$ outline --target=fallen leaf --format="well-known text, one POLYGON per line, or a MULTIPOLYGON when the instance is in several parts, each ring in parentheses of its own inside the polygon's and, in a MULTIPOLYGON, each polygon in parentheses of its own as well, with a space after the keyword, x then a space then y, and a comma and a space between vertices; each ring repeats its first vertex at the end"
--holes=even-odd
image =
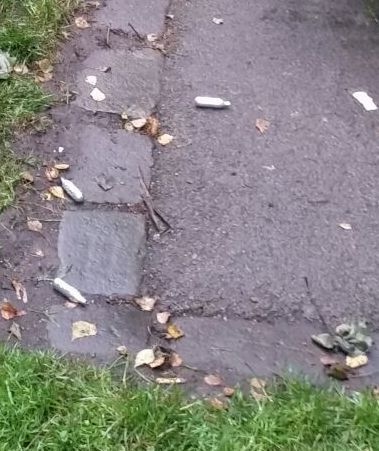
POLYGON ((166 338, 171 339, 178 339, 184 336, 184 334, 182 330, 176 324, 170 323, 167 328, 167 331, 166 338))
POLYGON ((150 365, 155 359, 154 349, 145 349, 140 351, 139 351, 136 356, 134 366, 136 368, 140 366, 146 365, 150 365))
POLYGON ((218 18, 214 17, 212 20, 212 22, 216 24, 216 25, 220 25, 224 23, 224 20, 222 18, 218 18))
POLYGON ((64 192, 62 188, 63 187, 57 186, 51 186, 48 191, 55 197, 61 199, 65 199, 64 192))
POLYGON ((183 360, 179 355, 178 353, 174 352, 172 352, 169 358, 169 362, 172 368, 173 367, 178 367, 182 365, 183 361, 183 360))
POLYGON ((170 378, 156 378, 155 381, 158 384, 182 384, 186 382, 187 381, 183 378, 176 377, 172 377, 170 378))
POLYGON ((268 129, 270 125, 270 123, 268 120, 260 118, 259 117, 256 121, 255 125, 257 130, 261 133, 264 134, 268 129))
POLYGON ((21 173, 21 177, 24 182, 32 183, 34 182, 34 178, 32 174, 28 171, 25 171, 21 173))
POLYGON ((223 384, 223 383, 220 377, 216 375, 210 374, 211 375, 207 375, 204 377, 204 381, 207 385, 214 386, 219 386, 223 384))
POLYGON ((142 311, 152 311, 154 308, 156 301, 156 299, 147 296, 143 296, 143 297, 135 299, 135 303, 140 307, 142 311))
POLYGON ((174 137, 168 134, 163 134, 159 136, 157 140, 160 145, 165 146, 171 143, 174 137))
POLYGON ((354 357, 348 356, 346 356, 346 360, 345 362, 347 366, 353 369, 361 367, 367 364, 368 362, 368 357, 364 354, 360 354, 362 355, 352 356, 354 357))
POLYGON ((1 304, 0 311, 1 316, 6 320, 10 320, 16 317, 18 317, 22 316, 26 314, 26 311, 22 310, 19 310, 13 306, 9 301, 3 300, 5 301, 1 304))
POLYGON ((155 34, 153 33, 149 33, 151 34, 147 34, 147 41, 150 42, 154 42, 158 40, 158 36, 155 34))
POLYGON ((334 349, 335 345, 335 340, 333 336, 331 334, 327 333, 321 333, 323 334, 313 335, 311 337, 312 341, 318 345, 326 349, 330 350, 334 349))
POLYGON ((88 75, 87 77, 86 75, 85 82, 93 86, 96 86, 97 82, 97 77, 93 75, 88 75))
POLYGON ((27 222, 27 226, 30 231, 39 232, 41 232, 42 228, 42 223, 38 220, 28 220, 27 222))
POLYGON ((223 401, 218 398, 210 398, 212 399, 208 399, 208 401, 212 408, 216 409, 217 410, 226 410, 228 407, 227 403, 223 401))
POLYGON ((55 179, 59 178, 59 170, 55 167, 47 167, 45 171, 45 175, 46 177, 49 181, 53 181, 55 179))
POLYGON ((91 91, 90 95, 92 98, 94 100, 98 102, 104 101, 106 97, 104 93, 97 88, 95 88, 91 91))
POLYGON ((164 355, 160 355, 156 357, 155 357, 154 361, 149 364, 150 368, 156 368, 161 366, 165 363, 166 359, 164 355))
POLYGON ((44 73, 36 75, 35 80, 38 83, 44 83, 49 81, 52 80, 53 76, 53 73, 44 73))
POLYGON ((235 389, 231 387, 224 387, 223 392, 224 396, 228 397, 232 397, 234 395, 235 391, 235 389))
POLYGON ((338 380, 348 380, 349 378, 349 372, 352 370, 343 363, 338 362, 334 364, 333 364, 327 369, 326 374, 330 377, 334 378, 338 380))
POLYGON ((147 121, 145 118, 139 118, 141 119, 136 119, 131 121, 131 123, 135 129, 140 129, 142 128, 146 125, 147 121))
POLYGON ((69 164, 63 163, 56 163, 54 166, 55 169, 60 170, 68 170, 70 166, 69 164))
POLYGON ((64 306, 68 309, 73 309, 77 307, 78 305, 78 304, 73 302, 67 301, 64 304, 64 306))
POLYGON ((12 285, 15 290, 17 299, 20 300, 21 300, 25 303, 29 302, 28 301, 27 293, 25 288, 21 282, 16 279, 12 280, 12 285))
POLYGON ((39 250, 36 250, 34 254, 31 255, 39 257, 44 257, 44 254, 42 250, 41 249, 37 249, 39 250))
POLYGON ((325 355, 320 357, 320 362, 321 362, 323 366, 330 366, 335 364, 339 362, 335 357, 327 355, 325 355))
POLYGON ((126 346, 122 345, 117 347, 117 352, 121 355, 125 356, 128 355, 128 350, 126 346))
POLYGON ((251 394, 257 402, 264 401, 262 400, 268 399, 268 395, 265 389, 266 385, 266 381, 255 377, 250 380, 251 394))
POLYGON ((352 230, 352 228, 351 224, 347 223, 340 223, 339 226, 340 227, 345 230, 352 230))
POLYGON ((124 112, 121 113, 121 119, 126 120, 128 120, 128 113, 124 111, 124 112))
POLYGON ((158 324, 163 324, 163 325, 167 323, 171 315, 170 312, 160 312, 156 314, 158 324))
POLYGON ((267 384, 265 380, 257 378, 256 379, 255 377, 250 380, 250 384, 252 388, 260 390, 265 389, 265 388, 267 384))
POLYGON ((15 322, 13 322, 10 327, 9 329, 9 333, 14 336, 17 340, 21 341, 22 337, 21 333, 21 329, 19 325, 15 322))
POLYGON ((13 66, 13 70, 16 74, 23 75, 27 74, 29 71, 28 67, 24 64, 17 64, 13 66))
POLYGON ((43 74, 48 74, 52 72, 53 71, 53 67, 49 59, 45 58, 36 62, 36 63, 43 74))
POLYGON ((102 72, 106 73, 111 71, 111 67, 109 66, 101 66, 103 67, 99 67, 98 70, 102 72))
POLYGON ((76 26, 80 29, 83 29, 90 28, 90 24, 88 22, 83 16, 78 16, 80 17, 75 18, 75 22, 76 26))
POLYGON ((145 124, 144 130, 149 136, 154 137, 158 136, 160 124, 158 119, 154 116, 151 116, 147 118, 146 126, 145 124))
POLYGON ((124 129, 129 132, 133 132, 134 131, 134 127, 133 126, 130 122, 126 122, 124 126, 124 129))
POLYGON ((95 324, 87 322, 88 321, 77 321, 72 323, 72 341, 82 338, 90 336, 94 336, 97 335, 97 328, 95 324))

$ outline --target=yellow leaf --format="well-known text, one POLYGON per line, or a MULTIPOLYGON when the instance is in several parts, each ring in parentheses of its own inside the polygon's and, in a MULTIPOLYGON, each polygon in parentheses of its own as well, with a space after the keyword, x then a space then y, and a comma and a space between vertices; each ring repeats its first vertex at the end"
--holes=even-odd
POLYGON ((358 355, 353 357, 347 356, 346 359, 346 365, 349 367, 354 369, 357 368, 361 367, 367 364, 368 362, 368 358, 366 355, 362 354, 363 355, 358 355))
POLYGON ((77 321, 72 324, 72 341, 80 338, 97 335, 97 329, 96 325, 85 321, 77 321))
POLYGON ((184 336, 184 334, 182 330, 176 324, 170 323, 167 328, 167 333, 166 337, 170 339, 178 339, 184 336))
POLYGON ((63 187, 57 186, 51 186, 48 191, 56 198, 65 199, 64 192, 62 188, 63 187))

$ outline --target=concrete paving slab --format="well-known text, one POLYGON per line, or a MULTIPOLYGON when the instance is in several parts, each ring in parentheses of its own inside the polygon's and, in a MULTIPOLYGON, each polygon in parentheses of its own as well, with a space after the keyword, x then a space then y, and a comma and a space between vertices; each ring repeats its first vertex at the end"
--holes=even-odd
POLYGON ((61 276, 68 270, 68 274, 63 278, 68 282, 84 293, 107 296, 112 294, 127 295, 134 295, 138 292, 141 274, 141 266, 145 248, 145 225, 143 216, 136 216, 128 213, 99 211, 66 211, 61 222, 58 243, 58 252, 61 264, 59 272, 61 276))
POLYGON ((140 34, 145 35, 149 33, 160 34, 164 29, 165 17, 166 11, 169 5, 169 0, 127 0, 109 0, 105 6, 96 12, 95 18, 98 23, 109 26, 113 29, 119 29, 125 32, 131 31, 129 25, 130 22, 140 34))
POLYGON ((150 183, 150 169, 152 165, 152 142, 148 137, 135 133, 128 133, 123 130, 109 130, 90 125, 77 127, 68 131, 68 138, 63 137, 60 142, 66 147, 68 142, 75 148, 76 158, 67 176, 83 190, 86 201, 101 203, 137 203, 142 201, 139 174, 140 167, 146 181, 150 183))
POLYGON ((159 98, 161 71, 163 58, 159 52, 151 49, 145 49, 133 52, 121 50, 96 50, 83 63, 83 70, 77 72, 75 89, 78 93, 76 101, 77 105, 90 111, 98 111, 112 113, 120 113, 126 110, 129 115, 136 118, 148 116, 153 110, 159 98), (95 87, 99 89, 105 96, 104 101, 94 101, 90 95, 95 87), (97 76, 96 86, 89 84, 85 81, 87 76, 97 76), (110 67, 110 71, 104 72, 100 70, 105 67, 110 67))

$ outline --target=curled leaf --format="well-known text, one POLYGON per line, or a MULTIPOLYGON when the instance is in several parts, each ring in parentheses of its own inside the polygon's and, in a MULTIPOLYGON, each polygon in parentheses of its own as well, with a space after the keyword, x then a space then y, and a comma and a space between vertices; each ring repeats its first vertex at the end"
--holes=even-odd
POLYGON ((269 398, 265 388, 266 386, 266 381, 255 377, 250 380, 251 394, 256 401, 263 401, 269 398))
POLYGON ((165 355, 162 354, 155 357, 154 361, 149 364, 150 368, 157 368, 161 366, 165 363, 166 359, 165 355))
POLYGON ((24 182, 32 183, 34 182, 34 178, 32 174, 28 171, 25 171, 21 173, 21 177, 24 182))
POLYGON ((155 358, 155 354, 153 349, 145 349, 140 351, 139 351, 136 356, 134 366, 136 368, 145 365, 149 365, 154 362, 155 358))
POLYGON ((17 299, 20 300, 21 300, 25 303, 29 302, 28 301, 27 293, 25 288, 21 282, 16 279, 12 280, 12 285, 15 290, 17 299))
POLYGON ((228 408, 228 404, 224 401, 218 398, 212 398, 208 400, 208 401, 212 408, 216 409, 217 410, 227 410, 228 408))

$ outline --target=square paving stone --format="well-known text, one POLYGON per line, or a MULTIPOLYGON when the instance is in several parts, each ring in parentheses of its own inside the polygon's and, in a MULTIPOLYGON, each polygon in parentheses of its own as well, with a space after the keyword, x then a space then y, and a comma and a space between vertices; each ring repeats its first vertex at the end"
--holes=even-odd
POLYGON ((133 52, 118 50, 95 50, 83 63, 84 68, 76 74, 76 85, 75 89, 78 93, 76 104, 81 107, 91 111, 97 111, 122 114, 125 110, 133 118, 146 117, 150 115, 158 102, 160 91, 160 83, 163 58, 159 52, 151 49, 146 49, 133 52), (104 101, 96 101, 89 95, 95 87, 85 81, 87 76, 97 76, 96 86, 105 96, 104 101), (100 69, 106 67, 110 67, 110 71, 104 72, 100 69))
POLYGON ((65 132, 59 142, 66 148, 75 150, 75 163, 72 164, 67 176, 83 191, 86 201, 98 203, 137 203, 142 201, 139 170, 140 168, 147 184, 150 184, 150 169, 152 165, 152 142, 148 137, 135 133, 128 133, 123 130, 115 130, 111 131, 91 125, 77 126, 65 132))
POLYGON ((145 224, 143 215, 138 216, 127 213, 108 211, 65 211, 60 227, 58 243, 58 252, 61 264, 59 274, 64 275, 64 280, 86 294, 109 295, 113 294, 126 295, 133 295, 137 294, 141 278, 141 268, 145 250, 145 224))
POLYGON ((119 29, 125 32, 132 32, 128 24, 131 23, 140 34, 145 35, 149 33, 159 34, 164 31, 165 16, 167 8, 169 4, 169 0, 114 0, 107 2, 106 6, 96 11, 95 17, 98 23, 109 26, 113 29, 119 29))

